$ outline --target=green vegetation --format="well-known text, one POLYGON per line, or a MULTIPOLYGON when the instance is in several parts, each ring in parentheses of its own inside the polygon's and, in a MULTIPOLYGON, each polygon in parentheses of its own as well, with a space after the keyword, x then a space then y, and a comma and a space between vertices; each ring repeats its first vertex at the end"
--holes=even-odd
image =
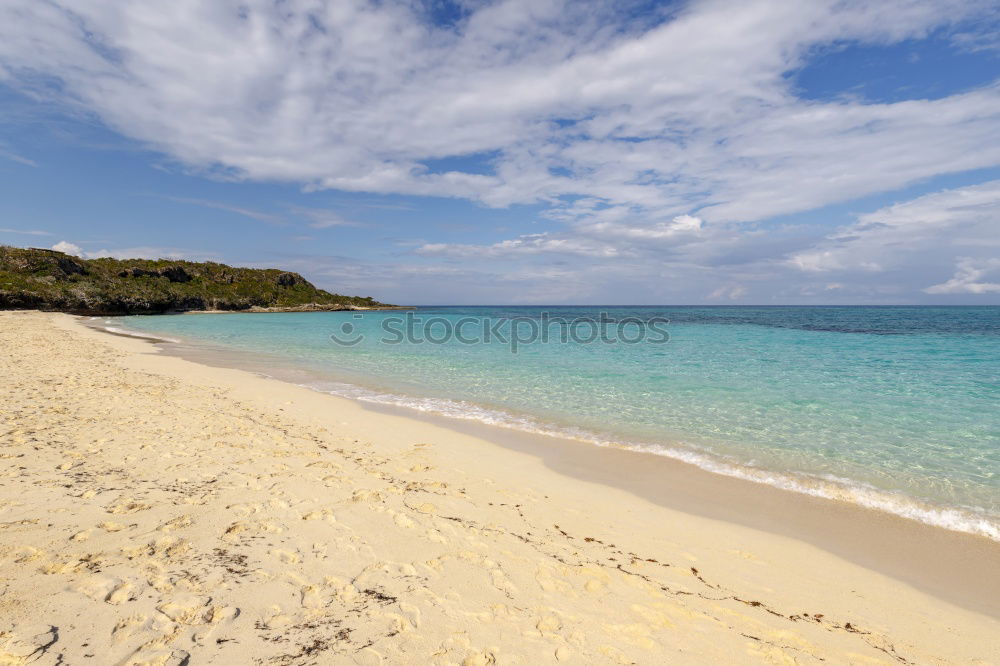
POLYGON ((318 289, 298 274, 274 269, 239 268, 212 262, 133 259, 121 260, 109 258, 83 259, 52 250, 19 248, 0 246, 0 309, 34 309, 64 311, 85 314, 137 314, 192 310, 216 310, 239 311, 263 309, 330 310, 379 307, 384 305, 368 297, 343 296, 318 289))

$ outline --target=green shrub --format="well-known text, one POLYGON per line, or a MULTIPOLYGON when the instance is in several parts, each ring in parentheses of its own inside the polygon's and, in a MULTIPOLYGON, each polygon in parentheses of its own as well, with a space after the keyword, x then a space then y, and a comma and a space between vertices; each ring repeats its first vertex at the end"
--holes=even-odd
POLYGON ((255 308, 290 308, 312 306, 324 309, 349 309, 355 307, 378 307, 384 305, 369 297, 344 296, 318 289, 296 273, 274 269, 257 269, 234 267, 213 262, 195 262, 158 259, 82 259, 52 250, 0 246, 0 309, 23 308, 64 311, 87 314, 134 314, 213 309, 234 311, 255 308))

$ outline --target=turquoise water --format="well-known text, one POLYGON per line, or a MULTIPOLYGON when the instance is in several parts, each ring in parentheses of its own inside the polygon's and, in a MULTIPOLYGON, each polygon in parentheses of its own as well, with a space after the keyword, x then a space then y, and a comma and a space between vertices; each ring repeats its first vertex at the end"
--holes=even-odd
POLYGON ((935 524, 1000 539, 1000 307, 641 307, 617 308, 451 307, 417 309, 411 326, 415 339, 399 343, 402 312, 200 315, 115 318, 111 325, 239 354, 243 364, 271 375, 292 377, 319 390, 517 428, 560 434, 591 442, 647 450, 689 461, 711 470, 808 493, 851 501, 935 524), (608 337, 646 338, 637 343, 586 341, 594 325, 572 321, 581 317, 597 319, 603 310, 613 320, 605 325, 608 337), (508 339, 514 326, 525 339, 542 322, 543 312, 566 321, 548 325, 549 340, 520 344, 515 354, 508 339), (461 320, 466 343, 442 337, 461 320), (345 340, 365 338, 353 346, 334 343, 333 333, 345 340), (484 322, 494 327, 489 342, 482 341, 484 322), (572 329, 577 341, 559 337, 572 329))

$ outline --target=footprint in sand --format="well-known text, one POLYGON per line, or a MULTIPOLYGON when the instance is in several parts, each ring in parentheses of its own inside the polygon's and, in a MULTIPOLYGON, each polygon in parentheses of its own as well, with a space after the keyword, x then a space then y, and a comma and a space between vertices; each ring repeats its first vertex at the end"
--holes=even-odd
POLYGON ((124 662, 124 666, 187 666, 190 662, 190 657, 189 653, 183 650, 177 650, 163 649, 161 650, 143 650, 133 655, 124 662))
POLYGON ((263 627, 271 630, 284 628, 292 624, 294 620, 292 616, 283 612, 279 606, 271 606, 272 614, 264 619, 260 623, 263 627))
POLYGON ((405 514, 393 512, 393 519, 396 525, 403 528, 412 528, 417 524, 405 514))
POLYGON ((112 630, 111 634, 113 642, 120 643, 128 639, 137 632, 148 628, 148 617, 144 615, 137 615, 130 616, 119 621, 112 630))
POLYGON ((359 666, 380 666, 383 662, 382 655, 370 647, 366 647, 358 652, 354 657, 354 662, 359 666))
POLYGON ((122 530, 126 528, 126 526, 119 523, 108 521, 104 521, 106 522, 99 523, 96 527, 110 533, 117 532, 122 530))
POLYGON ((338 471, 342 469, 340 465, 336 463, 328 461, 314 461, 305 466, 311 468, 320 468, 338 470, 338 471))
POLYGON ((429 542, 443 544, 448 542, 447 538, 437 529, 431 529, 426 532, 425 536, 429 542))
POLYGON ((136 501, 131 498, 122 498, 107 508, 106 511, 113 514, 129 514, 147 510, 151 508, 151 505, 136 501))
POLYGON ((256 503, 240 503, 236 504, 231 504, 224 507, 228 510, 243 515, 251 515, 259 513, 263 510, 263 505, 256 503))
POLYGON ((314 609, 323 607, 325 605, 319 589, 316 586, 308 585, 300 588, 300 605, 304 608, 314 609))
POLYGON ((335 522, 335 519, 333 510, 328 508, 322 508, 324 509, 314 510, 302 515, 302 520, 326 520, 329 522, 335 522))
POLYGON ((543 634, 553 634, 562 628, 562 622, 556 615, 547 615, 538 619, 536 623, 536 629, 543 634))
POLYGON ((421 621, 421 612, 419 608, 413 605, 405 603, 399 603, 399 609, 403 617, 413 629, 418 629, 421 621))
POLYGON ((301 562, 301 556, 296 552, 283 549, 275 549, 271 551, 272 555, 277 557, 283 564, 297 564, 301 562))
POLYGON ((133 584, 116 578, 96 576, 83 581, 72 587, 72 590, 83 594, 96 601, 101 601, 109 604, 116 605, 132 600, 137 597, 133 594, 133 584))
POLYGON ((191 525, 193 521, 190 515, 181 515, 160 525, 157 530, 164 532, 168 532, 176 529, 180 529, 191 525))
POLYGON ((192 641, 199 645, 212 644, 212 637, 238 617, 240 613, 239 609, 229 606, 224 607, 213 607, 209 616, 207 624, 192 635, 192 641))
POLYGON ((352 583, 333 576, 328 576, 324 578, 324 586, 333 590, 334 595, 341 603, 349 603, 356 599, 360 596, 360 592, 352 583))
POLYGON ((23 564, 45 558, 47 555, 46 551, 30 546, 25 546, 17 549, 14 563, 23 564))
POLYGON ((352 493, 351 501, 356 503, 365 502, 372 504, 384 502, 384 496, 378 490, 360 489, 352 493))
POLYGON ((7 664, 23 664, 35 660, 58 640, 57 628, 49 625, 27 625, 8 632, 0 632, 0 663, 7 664))
POLYGON ((496 663, 496 658, 493 652, 483 652, 481 653, 475 653, 466 657, 462 662, 462 666, 490 666, 496 663))
POLYGON ((275 523, 267 521, 254 521, 248 522, 242 521, 238 521, 231 524, 226 530, 222 537, 224 539, 231 542, 239 539, 239 535, 244 532, 253 533, 282 534, 285 530, 285 528, 275 523))
POLYGON ((233 617, 238 611, 231 607, 211 607, 211 597, 192 595, 178 597, 157 606, 157 610, 172 621, 186 625, 199 625, 219 621, 226 618, 233 617))

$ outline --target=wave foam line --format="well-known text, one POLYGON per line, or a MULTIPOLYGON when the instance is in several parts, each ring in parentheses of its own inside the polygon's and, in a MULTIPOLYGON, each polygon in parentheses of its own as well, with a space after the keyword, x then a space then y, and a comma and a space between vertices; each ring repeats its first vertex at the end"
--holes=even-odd
POLYGON ((97 327, 109 333, 122 336, 154 341, 159 342, 176 343, 180 343, 180 340, 135 331, 115 326, 109 325, 106 323, 97 327))
POLYGON ((461 401, 435 398, 420 398, 374 391, 348 384, 303 384, 310 389, 367 402, 403 407, 413 410, 539 434, 570 439, 604 447, 618 448, 660 455, 694 465, 706 471, 816 497, 847 502, 949 530, 982 536, 1000 542, 1000 524, 973 510, 942 507, 863 484, 842 479, 816 477, 805 474, 793 475, 725 461, 713 456, 686 449, 658 445, 606 440, 582 429, 550 427, 531 419, 461 401))

